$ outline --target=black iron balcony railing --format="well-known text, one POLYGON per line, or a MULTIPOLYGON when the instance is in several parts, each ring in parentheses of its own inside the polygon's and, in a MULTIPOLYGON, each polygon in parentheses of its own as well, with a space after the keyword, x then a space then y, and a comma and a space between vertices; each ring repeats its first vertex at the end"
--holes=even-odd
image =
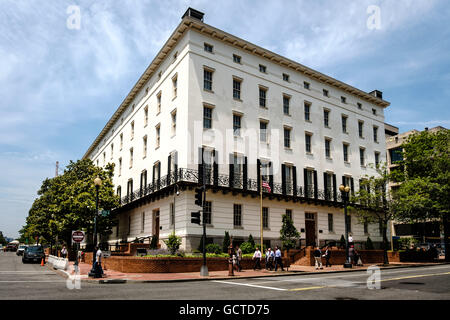
MULTIPOLYGON (((178 183, 183 183, 198 184, 201 179, 198 170, 192 169, 180 168, 175 171, 152 182, 144 186, 121 198, 120 205, 125 205, 139 199, 157 192, 178 183)), ((272 183, 270 192, 265 188, 263 188, 264 195, 288 196, 292 198, 298 198, 304 200, 319 200, 333 202, 343 202, 340 193, 327 190, 314 189, 309 186, 306 191, 304 187, 291 184, 285 186, 284 191, 282 183, 272 183)), ((244 181, 243 175, 234 174, 230 180, 230 175, 222 174, 215 176, 213 170, 207 170, 205 176, 205 184, 210 187, 229 188, 233 190, 240 191, 259 192, 258 179, 247 179, 244 181)))

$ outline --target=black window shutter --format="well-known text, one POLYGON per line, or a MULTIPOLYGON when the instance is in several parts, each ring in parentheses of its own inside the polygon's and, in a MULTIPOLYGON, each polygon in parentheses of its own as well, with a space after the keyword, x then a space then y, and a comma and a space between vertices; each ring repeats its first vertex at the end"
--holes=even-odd
POLYGON ((156 172, 156 165, 153 165, 152 174, 152 182, 153 186, 155 183, 156 177, 155 179, 156 175, 155 176, 156 172))
POLYGON ((171 161, 172 159, 171 154, 169 154, 168 159, 168 168, 167 172, 168 178, 167 176, 168 181, 170 181, 171 167, 171 161))
POLYGON ((232 189, 234 186, 234 161, 233 154, 230 154, 229 157, 229 185, 232 189))
POLYGON ((257 188, 259 194, 261 190, 261 163, 259 159, 257 159, 257 188))
POLYGON ((144 172, 141 172, 140 179, 140 191, 142 194, 144 183, 144 172))
POLYGON ((329 193, 328 189, 327 180, 327 174, 325 171, 323 174, 324 181, 323 179, 324 183, 325 199, 325 200, 329 200, 331 196, 329 193))
POLYGON ((161 162, 158 162, 158 188, 160 187, 161 171, 161 162))
POLYGON ((281 165, 282 175, 282 194, 285 195, 286 195, 286 175, 285 171, 286 165, 284 164, 281 165))
POLYGON ((336 174, 333 174, 333 197, 334 201, 337 201, 337 187, 336 178, 336 174))
POLYGON ((269 162, 269 185, 271 190, 270 193, 274 193, 274 189, 273 172, 273 163, 271 162, 269 162))
POLYGON ((318 185, 317 180, 318 182, 317 176, 317 172, 318 171, 314 170, 314 198, 317 199, 318 199, 318 185))
POLYGON ((243 189, 246 190, 247 190, 248 173, 247 159, 246 155, 244 158, 243 171, 243 189))
POLYGON ((176 183, 178 180, 178 153, 179 152, 175 151, 174 156, 175 160, 174 158, 174 177, 176 183))
POLYGON ((307 170, 308 169, 304 168, 304 197, 308 197, 309 195, 308 185, 307 176, 307 170))
POLYGON ((198 165, 198 179, 199 185, 203 185, 203 147, 199 147, 198 165))
POLYGON ((218 186, 218 152, 219 151, 215 150, 213 152, 214 157, 213 170, 213 182, 214 186, 218 186))
POLYGON ((351 194, 353 197, 354 193, 354 180, 355 179, 351 178, 350 179, 351 187, 350 185, 351 189, 351 194))
POLYGON ((292 180, 293 186, 292 185, 293 192, 293 196, 296 196, 297 194, 297 179, 296 168, 294 165, 292 168, 293 182, 292 180))
POLYGON ((342 185, 346 186, 346 181, 344 180, 346 180, 344 175, 343 177, 342 175, 342 185))

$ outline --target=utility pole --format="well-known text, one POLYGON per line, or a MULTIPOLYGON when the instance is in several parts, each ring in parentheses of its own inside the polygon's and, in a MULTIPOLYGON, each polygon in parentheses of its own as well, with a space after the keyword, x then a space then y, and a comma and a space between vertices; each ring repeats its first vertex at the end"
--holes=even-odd
POLYGON ((202 264, 200 275, 203 276, 209 276, 208 269, 206 262, 206 221, 205 214, 206 194, 206 178, 205 169, 206 171, 205 165, 202 166, 203 188, 203 192, 202 213, 203 234, 203 266, 202 264))
POLYGON ((58 177, 59 171, 58 173, 59 169, 59 161, 56 161, 55 176, 56 177, 58 177))

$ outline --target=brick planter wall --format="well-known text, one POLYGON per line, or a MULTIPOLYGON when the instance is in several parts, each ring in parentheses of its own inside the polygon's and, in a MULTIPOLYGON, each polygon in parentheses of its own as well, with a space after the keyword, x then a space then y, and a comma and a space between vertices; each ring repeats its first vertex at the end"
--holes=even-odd
MULTIPOLYGON (((383 250, 358 250, 359 254, 360 253, 363 264, 372 264, 383 263, 383 250)), ((315 266, 315 260, 313 254, 313 249, 309 248, 305 252, 305 256, 297 255, 297 257, 303 257, 294 262, 295 265, 315 266)), ((331 254, 330 263, 333 265, 340 265, 345 263, 346 251, 341 249, 332 249, 331 254)), ((395 262, 395 255, 392 258, 388 256, 390 262, 395 262)), ((323 256, 322 261, 323 265, 326 261, 323 256)))
MULTIPOLYGON (((159 258, 120 256, 111 256, 111 257, 103 260, 103 264, 106 264, 106 269, 109 269, 125 273, 171 273, 194 272, 200 271, 201 266, 203 263, 203 258, 187 258, 163 257, 159 258)), ((228 258, 207 258, 208 271, 221 271, 228 270, 228 258)), ((253 269, 254 261, 250 258, 244 258, 241 262, 242 269, 253 269)), ((92 259, 92 253, 85 253, 85 257, 84 262, 91 263, 92 259)), ((283 258, 283 264, 286 266, 288 262, 287 258, 283 258)), ((261 267, 264 268, 264 259, 261 263, 261 267)))

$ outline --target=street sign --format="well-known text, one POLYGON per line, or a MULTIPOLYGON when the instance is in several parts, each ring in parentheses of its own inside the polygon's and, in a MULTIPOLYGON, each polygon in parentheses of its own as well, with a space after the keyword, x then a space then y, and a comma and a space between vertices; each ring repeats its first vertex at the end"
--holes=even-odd
POLYGON ((80 231, 76 230, 78 231, 72 231, 72 242, 75 243, 80 243, 84 242, 85 238, 85 233, 84 231, 80 231))
POLYGON ((102 251, 103 257, 104 258, 109 258, 111 255, 111 251, 102 251))
POLYGON ((109 215, 110 214, 110 210, 102 210, 101 213, 102 216, 105 217, 109 215))

